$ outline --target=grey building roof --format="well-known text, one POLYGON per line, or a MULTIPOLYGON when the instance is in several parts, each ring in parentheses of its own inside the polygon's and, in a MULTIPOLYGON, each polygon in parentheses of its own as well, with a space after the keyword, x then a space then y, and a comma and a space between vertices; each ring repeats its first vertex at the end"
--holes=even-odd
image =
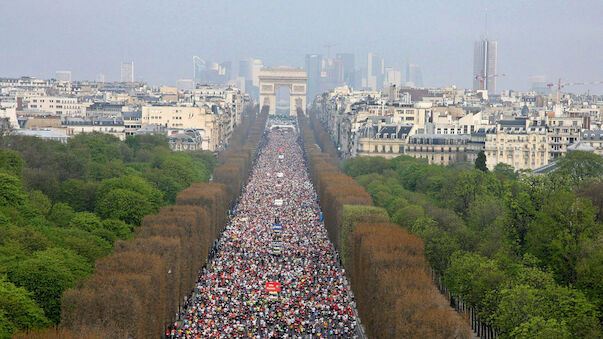
POLYGON ((603 140, 603 130, 587 130, 581 133, 581 139, 586 140, 603 140))
POLYGON ((122 112, 122 118, 125 120, 140 119, 142 116, 142 112, 140 111, 132 111, 128 112, 122 112))
POLYGON ((592 152, 596 151, 595 150, 595 148, 590 145, 586 143, 581 142, 577 142, 567 147, 567 151, 569 152, 573 151, 592 152))
POLYGON ((51 130, 35 130, 21 129, 17 129, 19 130, 15 130, 15 133, 19 135, 29 136, 40 137, 38 138, 49 139, 53 139, 68 138, 72 136, 67 135, 51 130))

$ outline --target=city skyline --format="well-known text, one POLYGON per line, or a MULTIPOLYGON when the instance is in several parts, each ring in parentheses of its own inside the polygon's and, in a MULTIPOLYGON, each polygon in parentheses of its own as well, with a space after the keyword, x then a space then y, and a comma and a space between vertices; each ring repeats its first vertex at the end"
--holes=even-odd
MULTIPOLYGON (((176 83, 178 79, 191 77, 190 59, 196 55, 206 60, 231 61, 236 64, 243 59, 251 57, 261 59, 269 66, 285 65, 304 66, 305 54, 323 54, 351 53, 356 57, 356 68, 363 68, 368 53, 374 53, 384 58, 386 65, 403 71, 408 63, 421 65, 424 85, 430 87, 455 86, 465 88, 472 88, 473 44, 484 37, 483 19, 486 6, 489 14, 488 37, 499 42, 498 70, 507 76, 498 80, 498 91, 505 89, 527 90, 531 86, 529 77, 545 74, 547 82, 556 82, 558 78, 571 82, 601 81, 603 57, 594 41, 599 41, 600 33, 591 27, 597 27, 601 3, 593 1, 574 3, 536 1, 528 3, 514 1, 503 3, 484 2, 479 4, 464 2, 452 4, 429 2, 417 4, 384 3, 380 6, 351 2, 311 2, 280 7, 274 2, 240 3, 225 10, 220 2, 188 3, 186 9, 177 6, 166 8, 151 4, 142 8, 137 4, 95 3, 82 6, 77 2, 66 1, 53 6, 24 1, 0 4, 0 12, 17 14, 4 19, 0 24, 4 32, 14 32, 0 38, 2 45, 16 47, 0 51, 0 76, 15 77, 27 75, 42 78, 51 78, 57 70, 71 70, 73 80, 93 80, 98 73, 104 73, 107 81, 119 79, 119 62, 132 59, 136 64, 136 79, 155 85, 176 83), (25 15, 49 29, 35 32, 17 17, 25 15), (313 26, 305 25, 312 16, 313 26), (201 22, 204 30, 196 30, 201 22), (41 47, 47 53, 38 53, 41 47)), ((571 89, 577 92, 592 90, 600 94, 603 85, 571 89)))

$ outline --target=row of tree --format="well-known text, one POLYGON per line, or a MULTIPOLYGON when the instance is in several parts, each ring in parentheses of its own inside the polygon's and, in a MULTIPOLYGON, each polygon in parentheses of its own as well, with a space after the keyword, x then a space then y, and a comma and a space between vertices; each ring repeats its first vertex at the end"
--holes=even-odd
POLYGON ((77 288, 66 291, 63 297, 62 312, 62 325, 79 333, 97 329, 114 337, 125 337, 144 338, 155 337, 164 330, 165 325, 179 308, 179 304, 190 291, 195 282, 199 268, 205 263, 209 249, 215 238, 211 238, 211 234, 217 235, 223 226, 226 215, 223 205, 226 199, 226 186, 216 183, 199 183, 177 195, 178 204, 162 208, 158 214, 146 217, 132 240, 116 242, 114 254, 96 261, 94 275, 77 288), (213 216, 213 211, 221 210, 221 214, 213 216))
POLYGON ((477 309, 480 319, 494 328, 501 337, 530 338, 547 336, 560 338, 581 337, 600 337, 603 265, 602 244, 603 158, 597 155, 573 152, 558 161, 558 170, 546 175, 518 175, 507 165, 499 165, 491 172, 473 168, 470 164, 455 164, 447 167, 427 164, 419 159, 403 156, 393 159, 360 157, 345 162, 342 168, 369 192, 376 206, 385 208, 392 222, 421 237, 425 244, 426 255, 433 269, 443 277, 443 281, 450 291, 467 304, 477 309))
POLYGON ((219 155, 220 164, 214 170, 212 183, 194 183, 175 197, 175 205, 162 208, 158 214, 145 217, 132 240, 116 242, 113 254, 96 262, 94 275, 77 287, 64 293, 62 308, 62 325, 73 333, 85 335, 89 333, 103 333, 113 337, 149 338, 158 336, 165 328, 166 323, 170 321, 194 286, 200 267, 206 263, 209 251, 226 224, 227 206, 232 205, 239 194, 240 187, 246 178, 263 132, 268 112, 264 110, 257 118, 255 113, 248 115, 233 133, 233 137, 227 149, 219 155))
POLYGON ((417 236, 411 235, 401 227, 390 224, 386 210, 374 206, 370 195, 352 178, 338 171, 336 154, 326 130, 311 116, 312 130, 306 117, 298 113, 298 119, 307 163, 320 200, 329 237, 339 252, 356 298, 358 311, 368 336, 376 338, 427 337, 469 338, 469 322, 451 309, 447 301, 439 292, 432 280, 425 256, 423 243, 417 236))
POLYGON ((268 107, 264 106, 259 114, 250 116, 239 130, 233 133, 233 137, 229 144, 227 149, 220 154, 219 159, 220 165, 214 169, 213 180, 225 184, 227 187, 229 205, 231 208, 238 197, 243 184, 247 178, 265 132, 265 128, 268 115, 268 107))
POLYGON ((203 152, 180 153, 170 152, 167 140, 164 136, 133 136, 124 141, 105 134, 94 133, 78 135, 63 143, 22 136, 3 136, 0 140, 0 338, 10 337, 14 333, 58 324, 61 316, 61 298, 65 290, 74 286, 94 271, 94 261, 111 253, 114 241, 129 239, 145 215, 156 213, 161 207, 174 201, 177 193, 194 181, 207 181, 215 162, 213 155, 203 152))

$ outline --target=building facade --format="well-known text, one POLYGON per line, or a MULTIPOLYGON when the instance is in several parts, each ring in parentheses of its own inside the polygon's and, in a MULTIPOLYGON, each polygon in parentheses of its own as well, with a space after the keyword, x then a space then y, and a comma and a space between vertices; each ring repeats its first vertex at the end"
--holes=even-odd
POLYGON ((517 170, 532 170, 548 164, 549 160, 549 152, 547 131, 547 127, 543 121, 524 119, 517 119, 513 120, 503 120, 499 121, 495 129, 486 134, 485 146, 486 164, 491 171, 497 164, 502 163, 512 166, 517 170))
POLYGON ((121 64, 120 77, 120 81, 123 82, 134 82, 134 63, 135 62, 132 61, 128 62, 122 62, 121 64))
POLYGON ((473 85, 473 90, 486 90, 491 94, 496 93, 496 83, 497 61, 497 41, 493 41, 485 39, 480 41, 475 42, 474 49, 473 85))

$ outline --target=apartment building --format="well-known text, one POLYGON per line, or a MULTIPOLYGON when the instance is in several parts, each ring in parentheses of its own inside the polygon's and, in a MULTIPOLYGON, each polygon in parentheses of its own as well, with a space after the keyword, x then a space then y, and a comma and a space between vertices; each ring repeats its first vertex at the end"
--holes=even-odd
POLYGON ((406 142, 408 136, 414 126, 405 126, 397 124, 380 124, 374 125, 370 124, 365 126, 359 130, 355 146, 352 151, 354 156, 381 156, 389 159, 394 158, 405 153, 406 142))
POLYGON ((564 116, 560 117, 556 116, 552 116, 547 118, 547 121, 549 156, 550 161, 554 160, 564 155, 567 151, 567 147, 575 143, 580 140, 580 135, 582 131, 583 123, 583 117, 578 117, 564 116))
POLYGON ((86 108, 84 104, 79 103, 76 97, 41 96, 24 97, 25 108, 29 110, 46 112, 52 115, 82 117, 86 115, 86 108))
POLYGON ((547 127, 544 121, 524 118, 519 118, 512 120, 502 120, 497 123, 496 127, 486 134, 485 147, 486 162, 489 169, 493 169, 497 164, 502 163, 513 166, 517 170, 532 170, 548 164, 549 160, 549 147, 548 142, 547 127))
POLYGON ((217 106, 212 106, 205 105, 201 106, 142 106, 142 127, 150 125, 155 125, 162 126, 170 130, 184 129, 203 130, 209 138, 208 150, 213 151, 217 151, 227 143, 231 130, 230 115, 226 114, 217 106))
POLYGON ((470 136, 459 134, 414 134, 408 138, 408 142, 405 151, 406 155, 422 159, 427 159, 429 164, 446 165, 457 162, 467 161, 467 157, 468 153, 470 136))

